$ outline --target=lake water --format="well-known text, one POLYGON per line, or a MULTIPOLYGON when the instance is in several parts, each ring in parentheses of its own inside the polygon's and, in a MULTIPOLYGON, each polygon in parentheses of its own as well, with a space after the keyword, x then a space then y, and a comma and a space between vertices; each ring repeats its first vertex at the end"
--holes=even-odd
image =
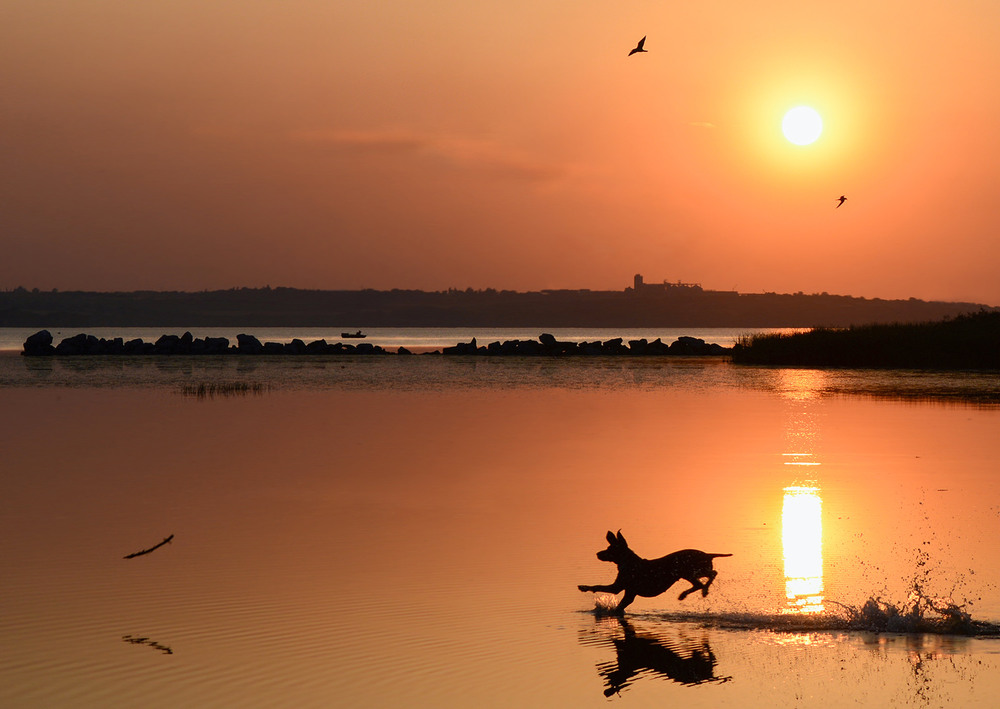
POLYGON ((0 565, 0 707, 457 707, 831 707, 986 707, 1000 695, 1000 376, 988 373, 856 372, 738 367, 723 359, 609 358, 558 360, 447 358, 28 358, 0 354, 0 565), (677 600, 683 581, 659 597, 637 599, 623 619, 595 613, 595 597, 576 585, 611 583, 614 567, 595 558, 607 531, 620 529, 637 553, 650 558, 688 547, 723 553, 710 594, 677 600), (122 559, 173 534, 172 542, 140 557, 122 559))

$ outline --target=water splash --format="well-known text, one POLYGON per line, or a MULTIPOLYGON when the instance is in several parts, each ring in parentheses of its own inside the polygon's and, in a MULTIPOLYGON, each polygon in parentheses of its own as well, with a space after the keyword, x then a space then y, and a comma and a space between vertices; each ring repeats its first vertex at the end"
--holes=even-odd
POLYGON ((1000 636, 1000 624, 974 620, 964 604, 959 604, 949 598, 935 598, 925 593, 920 584, 915 582, 906 601, 898 603, 884 600, 880 597, 871 597, 859 606, 830 602, 837 606, 845 621, 848 629, 879 632, 951 634, 974 636, 1000 636))
MULTIPOLYGON (((642 612, 629 615, 661 621, 695 623, 709 628, 800 633, 842 631, 909 634, 959 635, 974 637, 1000 637, 1000 623, 974 619, 963 604, 959 604, 950 599, 931 598, 915 587, 905 602, 893 602, 874 596, 858 606, 826 600, 830 607, 823 613, 800 614, 730 611, 701 613, 679 612, 642 612)), ((593 611, 598 614, 611 612, 599 606, 593 611)))
MULTIPOLYGON (((1000 622, 973 619, 968 602, 958 603, 950 597, 936 597, 927 592, 919 580, 914 580, 906 599, 902 601, 887 600, 879 595, 872 595, 858 606, 826 598, 827 609, 819 613, 788 613, 786 609, 770 612, 727 610, 704 612, 674 611, 629 611, 627 616, 665 622, 692 623, 711 628, 799 633, 847 631, 904 634, 958 635, 973 637, 1000 637, 1000 622)), ((600 593, 595 598, 594 614, 598 616, 612 614, 616 605, 616 596, 600 593)))
POLYGON ((615 610, 618 603, 618 599, 614 594, 599 593, 594 595, 594 614, 599 616, 615 614, 615 610))

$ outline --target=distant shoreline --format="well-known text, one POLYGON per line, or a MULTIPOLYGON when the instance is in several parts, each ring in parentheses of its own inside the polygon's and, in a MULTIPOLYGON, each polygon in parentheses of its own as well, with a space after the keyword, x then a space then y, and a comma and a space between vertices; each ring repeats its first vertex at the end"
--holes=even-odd
POLYGON ((25 290, 0 291, 0 328, 133 328, 153 323, 165 328, 244 327, 251 323, 258 327, 333 327, 348 324, 355 328, 400 327, 533 328, 537 333, 557 328, 722 328, 844 327, 872 323, 933 321, 990 308, 982 304, 879 299, 825 294, 744 294, 733 291, 711 291, 689 284, 637 284, 620 291, 558 290, 527 292, 470 289, 432 292, 395 290, 330 291, 271 288, 195 292, 73 292, 25 290))

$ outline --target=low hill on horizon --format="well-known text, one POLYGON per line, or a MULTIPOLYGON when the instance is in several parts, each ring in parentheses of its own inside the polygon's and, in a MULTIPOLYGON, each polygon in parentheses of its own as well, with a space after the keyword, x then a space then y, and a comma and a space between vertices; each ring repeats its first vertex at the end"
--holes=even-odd
POLYGON ((838 327, 882 323, 933 321, 996 308, 974 303, 885 299, 823 294, 751 294, 666 285, 619 291, 564 290, 529 291, 467 290, 429 291, 401 290, 308 290, 282 287, 248 288, 196 292, 162 291, 111 292, 15 290, 0 292, 0 327, 217 327, 228 326, 291 327, 800 327, 838 327))

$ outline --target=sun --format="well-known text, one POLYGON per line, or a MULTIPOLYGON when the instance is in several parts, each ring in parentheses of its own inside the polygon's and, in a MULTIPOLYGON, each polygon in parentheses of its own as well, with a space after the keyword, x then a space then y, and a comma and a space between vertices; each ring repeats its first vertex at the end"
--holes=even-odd
POLYGON ((799 106, 789 110, 785 115, 782 121, 782 131, 786 139, 795 145, 809 145, 818 139, 823 129, 822 119, 818 112, 807 106, 799 106))

